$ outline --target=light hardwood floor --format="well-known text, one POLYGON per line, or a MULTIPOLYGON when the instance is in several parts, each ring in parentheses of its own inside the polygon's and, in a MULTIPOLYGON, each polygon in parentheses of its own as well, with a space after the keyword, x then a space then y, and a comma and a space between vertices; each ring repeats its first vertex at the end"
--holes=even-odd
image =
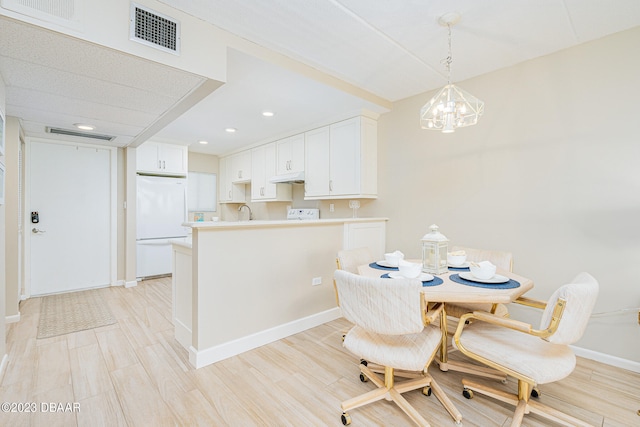
MULTIPOLYGON (((7 325, 9 363, 0 384, 0 402, 37 402, 37 413, 0 413, 0 426, 287 426, 340 426, 340 401, 370 390, 373 385, 359 382, 357 362, 341 345, 341 333, 348 328, 347 322, 340 319, 198 370, 189 365, 187 352, 174 340, 171 319, 171 279, 164 278, 139 283, 137 287, 127 289, 119 287, 99 289, 119 322, 113 325, 46 339, 36 339, 40 298, 33 298, 21 304, 21 322, 7 325), (64 413, 40 412, 42 403, 68 403, 79 402, 80 411, 64 413)), ((541 386, 541 400, 597 426, 615 427, 640 426, 640 374, 579 358, 578 367, 572 375, 559 383, 541 386)), ((461 394, 461 373, 441 372, 433 366, 430 371, 463 415, 463 425, 485 427, 509 425, 513 409, 481 395, 467 401, 461 394)), ((383 401, 350 411, 353 426, 412 426, 411 422, 395 405, 383 401)), ((454 426, 453 421, 436 399, 414 391, 404 395, 434 426, 454 426)), ((549 426, 548 422, 528 414, 523 425, 535 427, 549 426)), ((515 391, 515 382, 510 380, 506 385, 494 384, 515 391)))

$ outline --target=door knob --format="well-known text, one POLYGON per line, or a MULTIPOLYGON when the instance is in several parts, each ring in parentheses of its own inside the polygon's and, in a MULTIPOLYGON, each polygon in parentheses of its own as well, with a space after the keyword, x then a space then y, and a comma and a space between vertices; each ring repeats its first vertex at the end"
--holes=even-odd
POLYGON ((44 233, 47 231, 43 230, 40 230, 36 228, 32 228, 32 233, 36 234, 40 233, 44 233))

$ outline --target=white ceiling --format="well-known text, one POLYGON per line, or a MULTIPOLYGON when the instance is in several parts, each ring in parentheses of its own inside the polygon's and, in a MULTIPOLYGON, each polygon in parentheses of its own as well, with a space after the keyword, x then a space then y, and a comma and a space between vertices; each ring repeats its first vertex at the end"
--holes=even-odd
MULTIPOLYGON (((394 101, 435 89, 447 82, 441 61, 447 54, 447 30, 436 22, 441 15, 455 10, 461 14, 461 21, 453 27, 452 79, 457 82, 640 25, 640 0, 407 0, 401 1, 365 0, 241 0, 159 0, 168 5, 209 22, 248 41, 277 52, 388 101, 394 101)), ((38 135, 47 125, 68 128, 74 123, 88 121, 98 125, 96 132, 117 135, 116 144, 123 146, 142 133, 203 81, 200 77, 0 17, 0 72, 7 86, 7 115, 22 117, 27 134, 38 135)), ((364 100, 310 77, 242 52, 242 46, 229 50, 228 82, 155 135, 158 139, 189 144, 192 151, 223 154, 245 146, 293 133, 362 108, 382 113, 389 103, 364 100), (259 114, 265 109, 276 111, 274 118, 266 119, 259 114), (224 127, 235 127, 239 131, 232 135, 224 133, 224 127), (199 139, 209 140, 208 146, 196 144, 199 139)))

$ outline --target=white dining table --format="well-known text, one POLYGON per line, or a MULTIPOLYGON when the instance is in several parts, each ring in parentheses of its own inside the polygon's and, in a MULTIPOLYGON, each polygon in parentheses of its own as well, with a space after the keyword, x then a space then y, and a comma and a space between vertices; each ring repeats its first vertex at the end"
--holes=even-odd
MULTIPOLYGON (((471 367, 466 363, 448 361, 447 352, 447 322, 446 309, 447 303, 477 303, 506 304, 512 302, 533 288, 534 284, 532 280, 508 271, 498 270, 497 274, 504 276, 519 283, 519 286, 506 288, 499 285, 481 287, 458 283, 452 280, 451 276, 467 270, 450 268, 448 272, 434 276, 443 280, 441 285, 430 286, 428 281, 423 288, 423 296, 428 303, 445 303, 443 313, 440 317, 441 328, 443 337, 440 352, 440 357, 435 359, 442 371, 453 370, 472 373, 484 372, 485 376, 491 376, 495 371, 485 368, 475 366, 471 367)), ((368 264, 358 266, 358 274, 370 277, 380 277, 398 269, 380 269, 368 264)), ((407 261, 421 263, 421 260, 411 260, 407 261)), ((496 374, 495 378, 502 378, 505 376, 496 374)))

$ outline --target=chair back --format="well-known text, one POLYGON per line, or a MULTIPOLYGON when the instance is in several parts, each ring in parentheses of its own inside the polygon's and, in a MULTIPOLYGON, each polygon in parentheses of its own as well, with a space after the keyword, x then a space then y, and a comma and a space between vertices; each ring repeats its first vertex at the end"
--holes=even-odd
POLYGON ((565 299, 566 303, 558 328, 554 334, 547 338, 548 341, 557 344, 569 345, 579 340, 582 336, 586 328, 597 298, 599 290, 598 282, 589 274, 584 272, 579 274, 568 284, 562 286, 555 291, 548 301, 547 306, 541 318, 540 329, 546 329, 550 324, 554 307, 559 298, 565 299))
POLYGON ((400 335, 420 333, 424 328, 421 299, 422 283, 417 279, 391 279, 373 278, 354 274, 341 270, 335 270, 334 277, 339 295, 340 305, 343 315, 346 319, 369 332, 388 335, 400 335))
POLYGON ((362 247, 360 248, 340 250, 337 254, 338 269, 344 270, 356 274, 358 273, 357 269, 359 265, 369 264, 374 261, 371 251, 366 247, 362 247))
POLYGON ((464 250, 467 256, 467 260, 474 262, 489 261, 495 265, 498 269, 506 271, 512 271, 513 265, 513 256, 511 252, 479 249, 459 246, 453 246, 450 251, 464 250))

